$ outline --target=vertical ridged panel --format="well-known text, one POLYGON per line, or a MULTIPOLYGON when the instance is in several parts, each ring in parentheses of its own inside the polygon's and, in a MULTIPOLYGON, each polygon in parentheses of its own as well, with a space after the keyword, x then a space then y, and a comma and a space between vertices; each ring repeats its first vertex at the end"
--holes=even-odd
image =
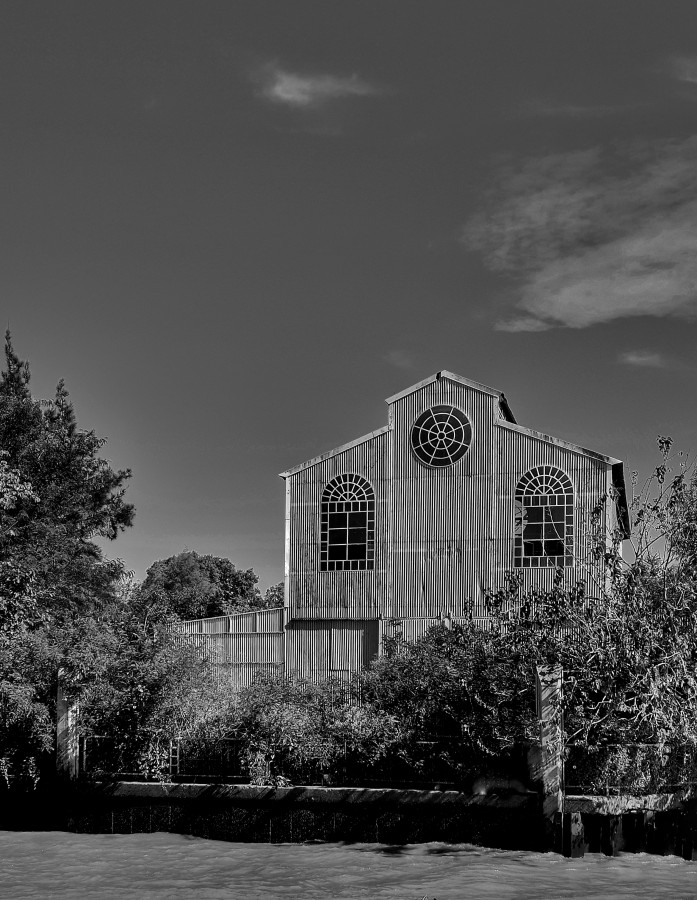
POLYGON ((288 596, 289 618, 318 619, 377 617, 386 591, 387 549, 387 496, 386 467, 387 433, 381 433, 288 477, 288 519, 291 538, 288 549, 288 596), (339 474, 356 473, 368 480, 375 493, 375 557, 373 570, 357 571, 319 571, 320 529, 320 508, 322 492, 327 483, 339 474))
MULTIPOLYGON (((587 531, 590 511, 609 488, 612 464, 592 454, 568 447, 548 436, 537 436, 501 420, 497 395, 443 377, 397 399, 389 408, 389 429, 287 477, 287 601, 290 624, 287 629, 287 669, 313 678, 351 666, 356 670, 368 661, 365 642, 360 648, 354 625, 384 615, 380 633, 389 633, 389 617, 403 619, 402 634, 410 640, 420 636, 445 613, 457 620, 485 618, 484 591, 502 586, 504 573, 513 568, 515 517, 515 488, 521 476, 535 466, 552 464, 568 474, 574 486, 574 566, 565 570, 567 585, 585 577, 592 593, 599 574, 589 565, 587 531), (327 481, 349 471, 363 476, 372 484, 376 497, 376 566, 374 571, 319 572, 320 498, 327 481), (427 409, 438 404, 452 404, 466 413, 473 427, 469 452, 452 467, 428 468, 417 460, 409 447, 412 424, 427 409)), ((555 574, 551 568, 521 569, 525 587, 550 587, 555 574)))
POLYGON ((189 620, 183 622, 178 625, 178 629, 185 633, 192 634, 201 633, 206 634, 229 633, 283 632, 284 612, 283 607, 276 608, 232 614, 232 615, 189 620))
MULTIPOLYGON (((549 438, 542 439, 502 425, 497 429, 499 433, 498 483, 495 520, 497 524, 492 555, 492 565, 488 573, 488 583, 494 587, 502 584, 504 571, 513 569, 513 542, 516 486, 524 473, 537 466, 549 465, 559 468, 569 476, 574 488, 574 566, 565 568, 565 583, 570 586, 580 579, 586 581, 589 592, 596 593, 600 585, 600 571, 590 558, 589 522, 591 510, 608 490, 611 478, 611 467, 604 460, 569 449, 549 438)), ((554 579, 554 568, 543 568, 519 568, 514 570, 522 575, 524 587, 550 588, 554 579)), ((485 613, 481 606, 475 611, 479 616, 485 613)))
POLYGON ((378 620, 338 620, 310 621, 294 620, 287 628, 287 671, 298 676, 318 680, 328 678, 347 678, 351 672, 359 671, 377 655, 379 647, 378 620))
POLYGON ((284 621, 284 607, 265 610, 261 610, 256 613, 256 617, 257 631, 262 632, 276 632, 283 631, 284 621))
POLYGON ((495 458, 493 425, 498 412, 497 397, 444 378, 398 400, 392 407, 393 473, 391 508, 392 512, 391 607, 385 614, 402 618, 433 618, 441 614, 466 615, 480 592, 483 572, 489 564, 494 507, 494 474, 491 463, 495 458), (467 454, 450 467, 431 468, 419 462, 410 449, 411 426, 420 414, 436 404, 450 404, 464 411, 472 426, 472 440, 467 454))

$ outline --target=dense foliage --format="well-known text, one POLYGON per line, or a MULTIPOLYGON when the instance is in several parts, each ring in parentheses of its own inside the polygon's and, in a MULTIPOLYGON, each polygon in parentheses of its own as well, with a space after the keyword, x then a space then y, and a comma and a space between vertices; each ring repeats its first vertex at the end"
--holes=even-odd
POLYGON ((111 734, 118 744, 147 758, 149 752, 185 712, 185 695, 205 682, 204 664, 195 649, 181 644, 167 627, 168 615, 138 603, 133 590, 126 589, 122 563, 105 558, 95 539, 113 539, 133 522, 134 510, 124 499, 129 470, 116 471, 100 454, 105 442, 91 431, 80 430, 62 381, 51 401, 40 401, 31 396, 29 367, 17 357, 8 333, 5 345, 5 370, 0 377, 0 786, 35 784, 40 774, 55 771, 53 756, 56 708, 55 702, 59 673, 70 698, 80 701, 82 730, 111 734))
POLYGON ((139 590, 143 603, 159 606, 170 611, 182 619, 211 617, 279 605, 278 600, 278 586, 269 589, 263 597, 257 586, 259 577, 251 570, 239 570, 229 559, 205 555, 188 550, 174 556, 153 563, 147 571, 145 580, 139 590))
POLYGON ((222 723, 225 734, 243 741, 243 755, 252 783, 283 785, 294 781, 302 783, 322 773, 330 774, 352 763, 372 763, 383 758, 403 740, 403 734, 394 716, 352 702, 350 691, 340 685, 330 682, 313 683, 282 676, 266 676, 260 678, 238 695, 226 711, 222 723))
POLYGON ((37 401, 29 391, 29 367, 15 354, 8 332, 5 345, 6 366, 0 377, 0 776, 0 784, 35 780, 54 743, 56 682, 59 667, 73 649, 64 640, 65 630, 79 615, 89 615, 113 599, 122 564, 106 560, 94 539, 98 537, 113 538, 133 521, 133 507, 123 499, 129 471, 116 471, 98 454, 105 442, 92 432, 79 430, 65 387, 60 381, 52 401, 37 401))
POLYGON ((633 534, 628 558, 622 558, 620 532, 608 535, 604 511, 613 496, 600 497, 584 532, 590 556, 604 571, 600 590, 586 590, 596 579, 568 586, 560 569, 551 590, 523 591, 516 573, 509 573, 503 586, 486 594, 489 618, 486 630, 472 625, 437 628, 415 643, 388 641, 386 656, 375 661, 361 677, 364 695, 379 708, 395 714, 412 734, 450 731, 463 737, 463 767, 504 759, 514 746, 523 745, 535 736, 534 707, 535 672, 538 665, 561 665, 565 677, 561 717, 568 756, 567 780, 603 790, 614 783, 628 790, 655 789, 697 777, 697 484, 683 456, 671 457, 671 440, 659 437, 660 464, 640 490, 634 473, 630 512, 633 534))

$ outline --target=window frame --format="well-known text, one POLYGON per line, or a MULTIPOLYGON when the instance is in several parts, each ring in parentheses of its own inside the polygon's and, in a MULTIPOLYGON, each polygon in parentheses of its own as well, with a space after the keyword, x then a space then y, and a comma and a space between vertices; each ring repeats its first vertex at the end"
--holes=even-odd
POLYGON ((348 472, 337 476, 327 483, 323 489, 320 507, 320 546, 319 571, 365 571, 374 569, 375 545, 375 494, 370 482, 356 473, 348 472))
POLYGON ((515 569, 561 567, 565 568, 574 566, 574 488, 570 477, 558 467, 550 465, 541 465, 532 468, 522 475, 516 486, 515 495, 514 563, 515 569), (545 552, 547 548, 551 549, 561 543, 562 553, 545 552), (528 521, 529 511, 536 511, 532 521, 528 521), (530 552, 531 545, 538 552, 530 552), (559 525, 564 525, 561 534, 559 525))

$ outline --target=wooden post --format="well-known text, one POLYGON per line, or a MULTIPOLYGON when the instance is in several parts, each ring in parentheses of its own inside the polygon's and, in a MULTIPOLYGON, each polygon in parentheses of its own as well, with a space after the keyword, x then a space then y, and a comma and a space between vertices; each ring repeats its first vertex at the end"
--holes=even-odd
POLYGON ((563 813, 563 855, 567 857, 576 858, 581 858, 585 855, 586 846, 584 826, 581 812, 563 813))
POLYGON ((533 780, 541 784, 542 794, 542 811, 546 826, 550 848, 562 853, 563 845, 562 732, 561 724, 562 670, 560 666, 542 666, 537 668, 536 683, 537 717, 540 723, 540 751, 537 759, 533 761, 531 775, 533 780))
POLYGON ((67 778, 73 779, 79 776, 79 738, 77 728, 77 719, 78 715, 77 706, 69 702, 66 696, 61 676, 61 670, 58 674, 57 699, 56 758, 57 772, 67 778))
POLYGON ((623 847, 622 824, 622 817, 618 815, 616 816, 604 816, 601 826, 601 852, 607 856, 617 856, 623 847))

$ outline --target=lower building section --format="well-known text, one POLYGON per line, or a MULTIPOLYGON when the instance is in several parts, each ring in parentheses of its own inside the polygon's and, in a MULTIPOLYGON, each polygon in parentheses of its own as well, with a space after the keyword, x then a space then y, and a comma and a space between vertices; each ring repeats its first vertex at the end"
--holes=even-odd
POLYGON ((286 674, 313 680, 334 679, 348 680, 353 672, 359 671, 377 656, 379 649, 379 623, 378 619, 352 620, 341 619, 337 620, 293 620, 286 625, 286 674))
POLYGON ((181 625, 182 637, 202 647, 213 664, 217 678, 237 691, 252 683, 261 675, 282 674, 315 681, 330 680, 348 681, 354 673, 359 672, 382 652, 385 639, 394 638, 412 642, 422 637, 435 625, 443 624, 447 627, 468 621, 463 617, 423 617, 344 619, 292 619, 284 624, 284 609, 275 609, 186 622, 181 625))

